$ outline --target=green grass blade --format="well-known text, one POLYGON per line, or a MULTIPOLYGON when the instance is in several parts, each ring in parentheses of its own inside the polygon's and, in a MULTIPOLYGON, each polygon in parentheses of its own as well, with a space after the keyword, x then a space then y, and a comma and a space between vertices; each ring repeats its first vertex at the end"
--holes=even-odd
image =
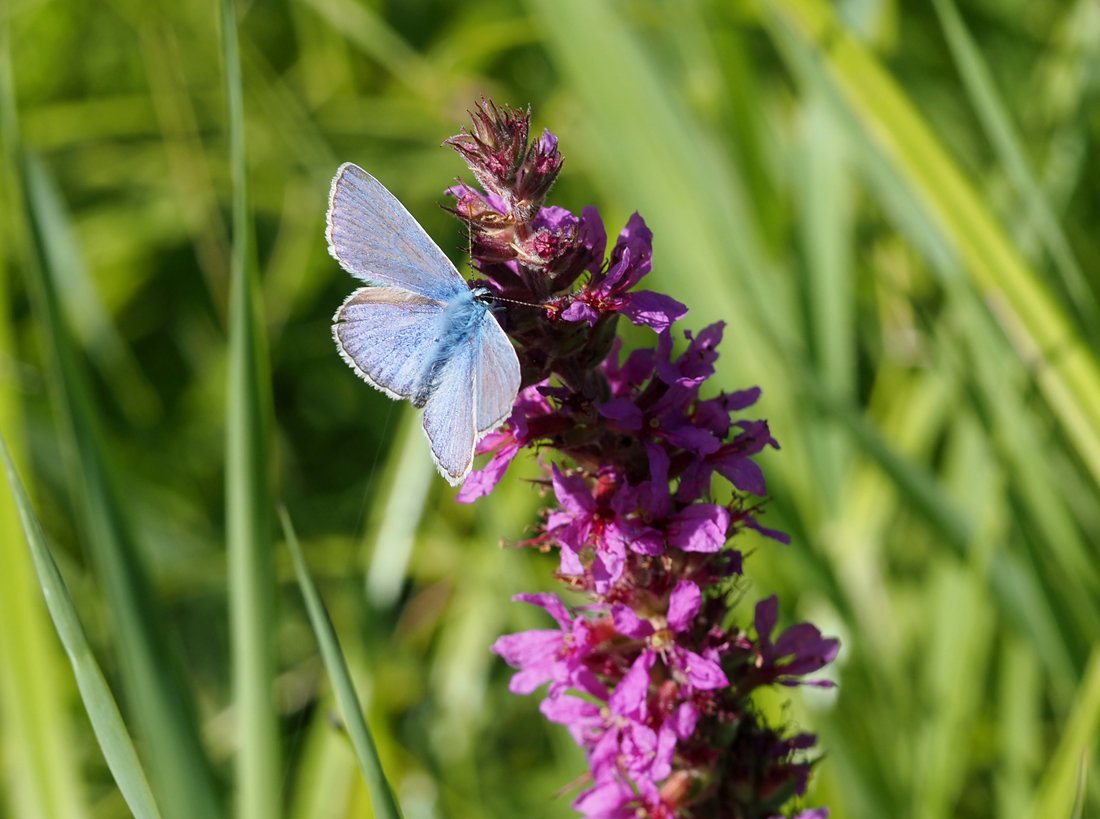
POLYGON ((820 75, 828 78, 845 108, 859 121, 878 152, 889 160, 901 180, 908 186, 982 294, 994 304, 1003 329, 1022 359, 1035 363, 1036 379, 1042 392, 1096 483, 1100 486, 1100 366, 1074 326, 1024 260, 930 128, 872 54, 842 29, 829 6, 817 0, 769 0, 777 36, 818 66, 820 75))
MULTIPOLYGON (((11 496, 6 495, 0 499, 0 589, 0 719, 6 770, 6 800, 10 815, 59 819, 79 819, 85 815, 68 714, 67 683, 60 677, 61 657, 51 636, 47 612, 35 589, 32 557, 23 545, 18 511, 11 496)), ((11 70, 10 31, 6 22, 0 22, 0 121, 6 125, 0 129, 0 198, 4 203, 19 201, 14 185, 17 177, 16 112, 11 70)), ((9 275, 20 253, 14 238, 23 233, 21 209, 0 205, 4 221, 0 223, 0 361, 18 360, 10 299, 9 275), (11 248, 3 245, 11 237, 11 248)), ((13 459, 24 463, 18 444, 23 440, 24 418, 19 388, 12 377, 0 379, 0 436, 14 443, 13 459)))
POLYGON ((951 52, 972 104, 1000 161, 1024 205, 1028 218, 1046 246, 1068 296, 1062 302, 1083 321, 1094 321, 1097 314, 1096 297, 1089 286, 1065 234, 1031 168, 1022 144, 981 53, 970 34, 953 0, 934 0, 933 4, 945 34, 951 52))
POLYGON ((1017 635, 1010 635, 1006 639, 1000 653, 1000 668, 996 678, 998 687, 997 730, 998 753, 995 815, 1004 819, 1018 819, 1026 815, 1035 772, 1041 760, 1043 747, 1042 734, 1043 729, 1041 671, 1035 662, 1030 646, 1017 635))
POLYGON ((1086 793, 1088 766, 1088 754, 1083 752, 1079 758, 1077 785, 1073 808, 1070 815, 1071 819, 1083 819, 1086 797, 1086 793))
POLYGON ((280 509, 280 518, 312 627, 316 635, 331 682, 368 788, 375 819, 398 819, 401 815, 396 799, 385 776, 375 745, 358 700, 348 668, 331 622, 306 566, 289 517, 284 509, 280 509))
MULTIPOLYGON (((72 493, 80 502, 81 525, 102 583, 125 687, 125 693, 161 805, 169 817, 218 816, 220 812, 216 791, 201 742, 189 690, 182 684, 185 677, 171 647, 173 642, 163 626, 166 620, 133 540, 103 438, 98 407, 92 403, 86 375, 63 317, 54 286, 56 279, 40 264, 30 263, 26 266, 36 314, 44 330, 63 438, 75 455, 75 470, 71 476, 72 493)), ((42 166, 24 157, 20 168, 36 257, 48 266, 58 264, 56 249, 67 233, 50 220, 63 211, 48 200, 53 191, 42 166)))
POLYGON ((114 698, 88 643, 66 586, 51 555, 41 528, 17 473, 5 443, 0 440, 0 446, 10 489, 17 505, 24 532, 51 617, 70 661, 86 711, 105 759, 129 808, 138 819, 159 819, 160 815, 133 743, 114 698))
POLYGON ((1063 725, 1061 739, 1036 792, 1030 815, 1036 819, 1071 816, 1075 808, 1083 799, 1081 793, 1086 759, 1090 749, 1095 749, 1100 738, 1100 650, 1094 650, 1087 668, 1078 687, 1074 704, 1063 725))
MULTIPOLYGON (((822 386, 838 399, 850 402, 854 398, 856 380, 855 293, 851 260, 851 188, 846 145, 843 133, 836 127, 827 102, 817 92, 808 98, 800 154, 802 243, 805 248, 805 283, 801 290, 805 295, 807 322, 806 340, 813 353, 816 376, 822 386)), ((826 506, 835 507, 851 458, 850 443, 836 425, 815 425, 802 439, 811 454, 815 473, 826 506)))
POLYGON ((386 465, 378 477, 366 525, 365 552, 370 558, 366 584, 366 593, 371 603, 378 608, 389 608, 396 602, 406 582, 408 565, 418 525, 425 511, 425 505, 435 473, 430 460, 423 457, 423 439, 419 414, 403 410, 386 465))
POLYGON ((279 732, 273 690, 275 667, 273 637, 275 576, 270 534, 271 518, 267 455, 271 410, 263 325, 258 319, 259 290, 250 223, 246 166, 244 105, 234 1, 221 0, 222 47, 228 106, 230 165, 233 182, 229 323, 229 360, 226 415, 226 488, 229 603, 234 700, 237 723, 237 815, 242 819, 272 819, 282 812, 279 732))

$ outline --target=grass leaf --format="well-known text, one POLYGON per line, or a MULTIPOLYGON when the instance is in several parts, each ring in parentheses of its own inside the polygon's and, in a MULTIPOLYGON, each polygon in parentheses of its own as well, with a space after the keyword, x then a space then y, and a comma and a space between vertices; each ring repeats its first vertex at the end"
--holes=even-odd
POLYGON ((20 167, 36 259, 46 262, 27 264, 36 314, 43 328, 50 357, 56 405, 62 418, 63 440, 76 455, 70 478, 73 494, 80 502, 82 536, 86 538, 105 592, 127 698, 148 760, 152 782, 168 817, 220 816, 220 805, 198 731, 193 705, 170 639, 163 626, 166 620, 133 540, 103 440, 98 407, 92 403, 86 375, 61 312, 50 267, 59 262, 57 249, 68 233, 55 222, 65 211, 50 199, 54 190, 42 165, 25 156, 20 167))
MULTIPOLYGON (((23 547, 19 513, 11 496, 0 497, 0 564, 5 567, 0 579, 0 707, 4 756, 8 762, 6 798, 10 815, 41 817, 45 819, 79 819, 86 815, 69 717, 67 683, 62 677, 60 653, 52 637, 48 614, 37 591, 31 554, 23 547)), ((4 20, 0 24, 0 120, 7 126, 0 129, 0 202, 18 202, 16 187, 19 148, 12 72, 10 25, 4 20)), ((22 253, 15 238, 25 231, 20 207, 0 207, 0 318, 0 360, 18 360, 10 278, 22 253)), ((25 463, 21 436, 25 422, 19 386, 11 377, 0 380, 0 435, 16 447, 12 459, 25 463)))
POLYGON ((238 732, 237 769, 237 815, 243 819, 272 819, 282 811, 279 738, 273 688, 275 664, 273 638, 275 576, 270 534, 271 524, 267 456, 271 411, 270 387, 262 322, 258 321, 259 290, 249 214, 243 93, 234 0, 221 0, 222 49, 228 106, 230 166, 233 181, 229 324, 229 365, 226 398, 226 503, 230 617, 234 696, 238 732))
POLYGON ((327 612, 308 571, 289 517, 284 508, 280 510, 280 519, 313 630, 317 638, 325 665, 368 788, 375 819, 398 819, 401 815, 396 799, 387 781, 372 737, 357 697, 348 667, 327 612))
POLYGON ((51 617, 70 661, 86 711, 105 759, 129 808, 138 819, 159 819, 160 815, 133 743, 114 698, 90 647, 65 584, 50 553, 44 535, 11 459, 6 443, 0 440, 0 448, 10 489, 17 505, 24 532, 51 617))

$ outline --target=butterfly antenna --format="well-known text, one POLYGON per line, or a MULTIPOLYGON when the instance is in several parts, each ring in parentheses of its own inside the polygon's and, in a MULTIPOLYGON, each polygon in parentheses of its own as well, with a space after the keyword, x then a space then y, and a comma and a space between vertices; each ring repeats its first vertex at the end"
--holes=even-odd
POLYGON ((499 301, 524 306, 535 308, 543 308, 545 305, 501 297, 494 294, 491 298, 495 301, 499 301))
POLYGON ((466 218, 465 222, 467 229, 468 255, 468 261, 471 273, 475 272, 473 255, 472 254, 472 221, 466 218))

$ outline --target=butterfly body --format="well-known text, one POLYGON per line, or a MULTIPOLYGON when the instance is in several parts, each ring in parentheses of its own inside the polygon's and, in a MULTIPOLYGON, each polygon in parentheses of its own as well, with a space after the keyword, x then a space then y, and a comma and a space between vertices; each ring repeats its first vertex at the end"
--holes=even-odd
POLYGON ((423 424, 437 468, 450 483, 458 484, 469 474, 477 441, 508 418, 520 385, 520 370, 517 355, 483 297, 489 293, 481 287, 472 291, 452 264, 402 205, 378 181, 350 162, 340 168, 331 187, 327 232, 330 252, 350 274, 372 285, 355 290, 334 314, 333 335, 340 353, 361 378, 394 399, 406 399, 424 410, 423 424))
POLYGON ((465 353, 465 348, 469 346, 476 347, 480 342, 480 335, 486 320, 493 321, 485 304, 475 299, 469 290, 470 297, 459 296, 449 303, 438 320, 436 334, 433 340, 435 345, 427 360, 417 389, 411 399, 414 406, 423 407, 438 387, 440 378, 448 361, 465 353))

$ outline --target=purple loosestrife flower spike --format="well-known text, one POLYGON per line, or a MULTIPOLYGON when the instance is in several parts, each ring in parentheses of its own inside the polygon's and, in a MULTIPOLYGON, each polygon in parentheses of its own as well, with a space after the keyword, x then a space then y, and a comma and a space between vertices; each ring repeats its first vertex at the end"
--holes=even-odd
MULTIPOLYGON (((816 738, 771 725, 752 708, 751 693, 764 685, 832 685, 829 681, 804 679, 834 660, 839 644, 806 622, 777 632, 779 609, 775 596, 758 603, 750 619, 737 604, 743 561, 737 544, 747 528, 784 543, 787 536, 760 524, 767 484, 755 456, 778 445, 764 420, 743 416, 761 396, 758 387, 723 393, 710 387, 725 326, 714 323, 695 334, 678 326, 688 310, 668 295, 638 288, 652 269, 654 236, 639 213, 631 216, 610 251, 600 214, 591 206, 576 215, 545 200, 564 163, 556 137, 547 132, 532 141, 529 113, 481 99, 469 129, 446 141, 467 163, 481 189, 460 182, 448 189, 452 211, 469 228, 472 262, 490 292, 499 297, 497 315, 517 350, 524 382, 508 422, 481 440, 477 454, 490 456, 482 468, 468 477, 457 499, 468 503, 491 492, 522 449, 540 450, 549 501, 533 537, 521 544, 559 553, 557 576, 578 603, 549 593, 517 595, 514 599, 541 608, 555 626, 501 636, 492 649, 516 671, 509 686, 517 695, 546 691, 539 709, 549 721, 563 725, 587 755, 589 771, 573 806, 581 815, 606 819, 698 817, 769 819, 792 815, 789 801, 805 793, 816 738), (615 333, 619 316, 652 331, 651 343, 624 355, 615 333)), ((798 812, 796 819, 826 819, 827 809, 798 812)))

